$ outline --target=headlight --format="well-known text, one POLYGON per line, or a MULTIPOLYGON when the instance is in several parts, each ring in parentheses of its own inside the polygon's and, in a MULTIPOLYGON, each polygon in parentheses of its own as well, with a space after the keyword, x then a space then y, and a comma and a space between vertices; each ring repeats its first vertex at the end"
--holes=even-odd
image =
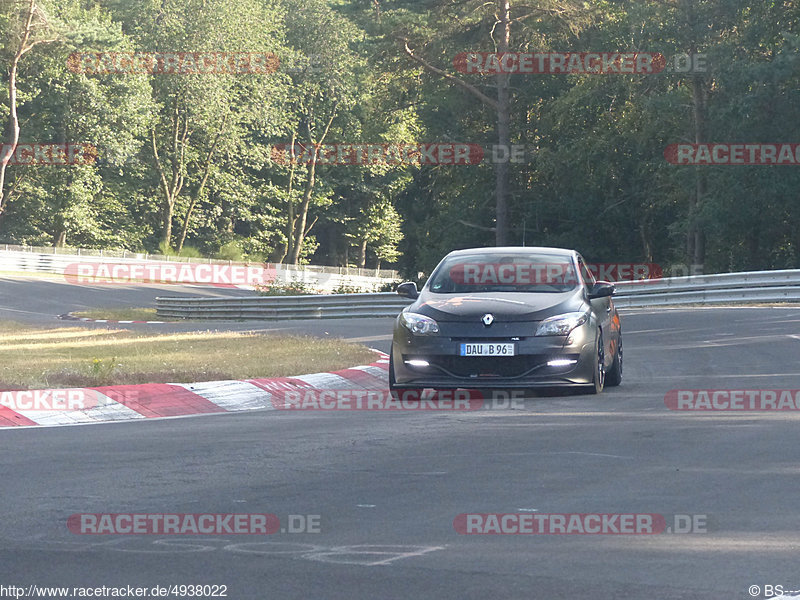
POLYGON ((400 316, 401 323, 414 334, 419 335, 425 335, 438 333, 439 331, 438 325, 436 321, 426 316, 415 313, 407 312, 403 312, 400 316))
POLYGON ((534 336, 568 336, 571 331, 587 322, 589 312, 582 313, 574 312, 554 316, 541 321, 534 336))

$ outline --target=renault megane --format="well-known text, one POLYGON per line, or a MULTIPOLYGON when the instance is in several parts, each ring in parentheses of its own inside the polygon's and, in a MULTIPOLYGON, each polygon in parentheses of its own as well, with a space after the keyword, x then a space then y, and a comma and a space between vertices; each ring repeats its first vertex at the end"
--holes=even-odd
POLYGON ((620 319, 611 297, 616 290, 613 284, 595 280, 579 253, 567 249, 520 247, 457 250, 447 255, 436 268, 420 292, 412 281, 397 287, 397 293, 415 301, 398 316, 395 324, 390 359, 390 390, 395 391, 434 389, 521 389, 539 387, 581 386, 591 393, 600 393, 605 385, 617 386, 622 380, 623 352, 620 319))

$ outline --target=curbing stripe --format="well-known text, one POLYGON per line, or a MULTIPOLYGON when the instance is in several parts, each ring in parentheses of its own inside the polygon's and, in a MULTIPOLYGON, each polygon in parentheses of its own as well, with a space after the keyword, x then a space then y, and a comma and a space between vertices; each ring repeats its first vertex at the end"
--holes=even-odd
POLYGON ((386 373, 386 369, 381 365, 376 366, 370 365, 362 366, 353 367, 352 369, 366 372, 371 374, 377 377, 385 378, 386 373))
POLYGON ((68 425, 84 423, 90 423, 136 419, 141 419, 145 417, 121 403, 105 396, 103 403, 90 409, 66 411, 62 410, 19 410, 18 412, 28 418, 32 424, 41 425, 68 425))
POLYGON ((142 384, 101 387, 96 389, 110 398, 126 406, 136 412, 148 418, 222 412, 226 411, 205 398, 177 384, 142 384))
POLYGON ((0 427, 29 426, 35 426, 37 423, 18 413, 5 406, 0 406, 0 427))
POLYGON ((385 354, 376 351, 380 357, 375 363, 329 373, 320 373, 280 378, 204 382, 189 384, 148 384, 109 386, 85 389, 101 393, 105 397, 100 405, 89 409, 65 411, 38 411, 34 410, 16 411, 0 404, 0 429, 8 428, 69 425, 190 416, 194 415, 277 408, 286 405, 285 392, 304 389, 331 390, 346 390, 356 388, 371 390, 385 389, 387 384, 386 375, 385 354))
POLYGON ((379 390, 386 387, 385 379, 359 369, 344 369, 346 370, 337 371, 335 374, 367 390, 379 390))
POLYGON ((297 378, 301 380, 307 384, 309 388, 316 389, 330 389, 337 390, 350 389, 353 385, 342 377, 333 373, 318 373, 316 374, 304 375, 297 378))
POLYGON ((266 392, 270 408, 274 408, 286 406, 286 402, 285 395, 287 391, 295 391, 301 389, 316 389, 309 384, 299 378, 277 378, 273 379, 268 379, 250 380, 250 382, 266 392))
POLYGON ((246 381, 216 381, 190 384, 178 384, 195 394, 199 395, 225 410, 230 412, 247 410, 268 409, 274 408, 270 398, 271 394, 263 388, 246 381))

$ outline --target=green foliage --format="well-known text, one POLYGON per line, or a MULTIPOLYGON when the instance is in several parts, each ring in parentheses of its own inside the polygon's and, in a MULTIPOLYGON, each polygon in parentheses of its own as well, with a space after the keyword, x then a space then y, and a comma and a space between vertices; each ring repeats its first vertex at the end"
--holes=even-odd
POLYGON ((214 258, 233 261, 242 261, 244 257, 243 251, 240 245, 237 241, 232 241, 223 245, 214 258))
POLYGON ((332 291, 333 294, 347 294, 362 293, 364 290, 360 287, 356 285, 353 285, 343 281, 336 286, 332 291))
POLYGON ((158 248, 158 253, 164 256, 194 258, 199 258, 204 255, 196 248, 189 246, 184 246, 179 252, 163 243, 161 243, 158 248))
MULTIPOLYGON (((478 0, 394 0, 35 0, 47 21, 37 22, 35 37, 43 41, 23 56, 18 72, 18 106, 22 143, 87 143, 97 148, 97 161, 79 166, 9 165, 5 189, 8 201, 0 217, 2 242, 104 247, 235 260, 284 262, 305 216, 297 262, 401 269, 411 280, 426 274, 450 249, 493 244, 495 168, 490 159, 498 115, 463 88, 406 56, 405 41, 419 58, 491 96, 496 93, 492 76, 456 73, 452 57, 464 51, 495 51, 496 5, 478 0), (70 71, 67 60, 73 52, 146 52, 155 51, 271 52, 282 59, 277 72, 265 75, 208 73, 199 75, 93 74, 70 71), (489 158, 478 165, 318 165, 289 164, 270 153, 273 145, 318 140, 324 135, 326 144, 467 142, 481 145, 489 158)), ((522 161, 509 164, 511 243, 576 247, 595 262, 687 263, 686 238, 692 227, 701 227, 706 239, 706 271, 800 267, 800 169, 789 167, 705 167, 706 194, 696 199, 698 169, 668 165, 662 153, 668 144, 694 141, 693 83, 700 81, 706 97, 706 139, 717 142, 796 142, 800 131, 800 7, 790 2, 747 3, 743 0, 644 1, 550 0, 527 4, 513 0, 511 51, 652 51, 672 57, 695 49, 707 55, 710 71, 693 76, 667 71, 657 75, 512 75, 510 90, 510 139, 527 149, 522 161)), ((23 2, 0 2, 0 60, 6 69, 21 36, 23 2)), ((10 111, 7 83, 0 87, 0 121, 5 125, 10 111)), ((299 283, 270 289, 269 293, 304 293, 299 283)))
POLYGON ((398 285, 399 285, 403 282, 401 280, 397 280, 382 284, 376 287, 375 292, 379 293, 386 292, 395 292, 398 285))
POLYGON ((256 293, 265 296, 287 296, 306 295, 319 294, 319 290, 313 289, 306 283, 298 279, 294 279, 288 283, 276 283, 266 286, 256 286, 256 293))
POLYGON ((110 382, 121 365, 117 361, 116 356, 109 359, 105 359, 93 358, 89 368, 89 374, 95 385, 105 385, 110 382))

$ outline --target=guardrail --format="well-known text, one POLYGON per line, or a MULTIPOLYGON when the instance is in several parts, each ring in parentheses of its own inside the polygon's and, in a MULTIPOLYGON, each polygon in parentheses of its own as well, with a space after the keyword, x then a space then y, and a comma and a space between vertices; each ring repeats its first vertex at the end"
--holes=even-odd
POLYGON ((619 307, 638 307, 691 304, 762 303, 800 302, 800 270, 777 270, 768 271, 717 274, 617 283, 617 292, 614 297, 615 304, 619 307))
MULTIPOLYGON (((157 314, 162 317, 208 319, 243 319, 276 320, 326 318, 393 317, 412 301, 391 293, 342 295, 231 298, 157 298, 157 314)), ((734 273, 624 282, 618 282, 614 302, 619 307, 625 308, 691 304, 800 302, 800 270, 734 273)))
POLYGON ((70 265, 81 264, 134 264, 138 263, 172 265, 179 263, 226 265, 259 265, 273 271, 276 282, 285 284, 299 282, 320 290, 330 292, 341 286, 348 286, 368 292, 397 279, 395 271, 296 265, 252 263, 239 263, 232 261, 183 257, 163 257, 141 253, 72 249, 68 252, 61 248, 50 248, 16 247, 0 244, 0 271, 15 273, 37 273, 63 275, 70 265), (50 250, 45 252, 32 250, 50 250))
POLYGON ((376 293, 372 294, 342 294, 295 296, 261 296, 246 298, 202 298, 186 297, 176 298, 160 297, 156 299, 158 316, 176 318, 285 320, 294 319, 384 317, 396 316, 411 301, 392 293, 376 293))

